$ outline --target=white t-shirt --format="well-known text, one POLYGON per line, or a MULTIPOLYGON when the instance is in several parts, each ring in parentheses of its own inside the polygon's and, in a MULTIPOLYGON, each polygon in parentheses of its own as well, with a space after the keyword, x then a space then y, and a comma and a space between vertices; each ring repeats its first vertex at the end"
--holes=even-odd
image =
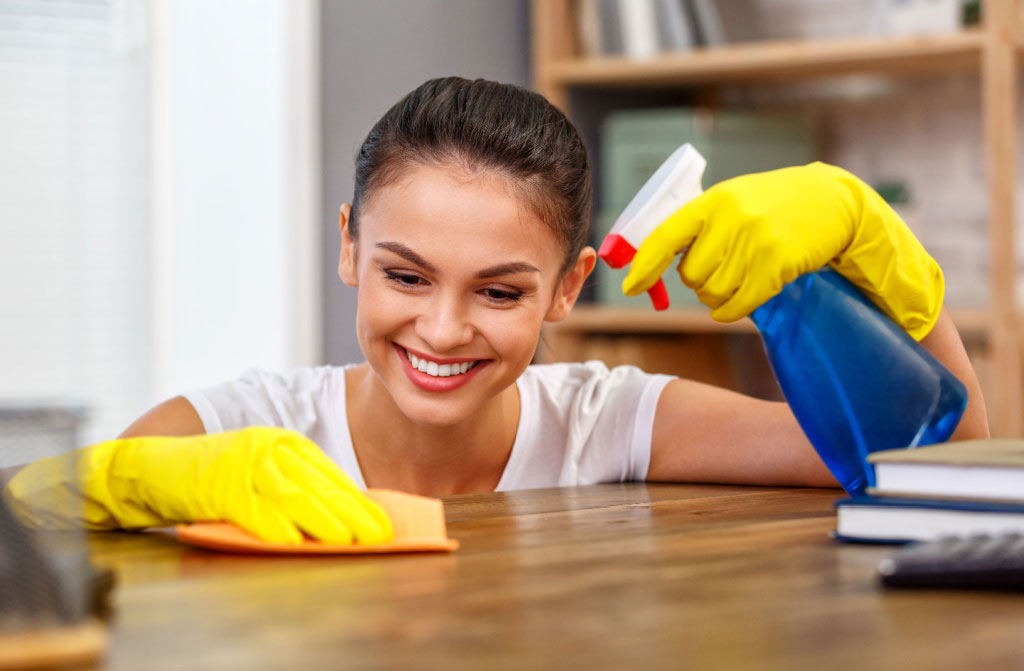
MULTIPOLYGON (((644 480, 648 472, 654 416, 658 398, 671 376, 650 374, 630 365, 609 369, 601 362, 530 365, 517 381, 520 398, 520 417, 513 448, 495 491, 644 480)), ((275 426, 294 430, 311 439, 362 488, 366 487, 354 452, 345 409, 345 370, 357 364, 341 367, 298 368, 284 375, 251 369, 239 379, 183 395, 200 415, 207 434, 252 426, 275 426)))

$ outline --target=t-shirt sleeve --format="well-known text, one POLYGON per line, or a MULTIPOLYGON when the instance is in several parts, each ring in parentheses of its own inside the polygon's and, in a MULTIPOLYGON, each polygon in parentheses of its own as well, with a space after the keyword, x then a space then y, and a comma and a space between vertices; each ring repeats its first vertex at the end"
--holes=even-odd
POLYGON ((271 426, 295 430, 309 436, 319 420, 314 400, 328 382, 325 368, 300 368, 285 374, 256 370, 247 371, 238 379, 183 394, 199 415, 207 433, 216 433, 254 426, 271 426))
POLYGON ((655 410, 662 391, 673 376, 647 373, 634 366, 618 366, 610 369, 598 360, 582 363, 531 366, 537 389, 536 409, 526 418, 539 426, 519 428, 531 432, 533 440, 526 441, 531 453, 520 458, 513 465, 515 470, 504 484, 509 489, 527 486, 574 485, 645 480, 649 467, 655 410))
MULTIPOLYGON (((668 375, 648 373, 634 366, 623 365, 597 372, 583 389, 581 412, 586 412, 585 405, 594 404, 600 406, 580 458, 580 483, 619 481, 642 481, 646 479, 650 461, 653 426, 658 400, 666 384, 676 378, 668 375)), ((587 422, 583 416, 575 419, 581 426, 587 422)))

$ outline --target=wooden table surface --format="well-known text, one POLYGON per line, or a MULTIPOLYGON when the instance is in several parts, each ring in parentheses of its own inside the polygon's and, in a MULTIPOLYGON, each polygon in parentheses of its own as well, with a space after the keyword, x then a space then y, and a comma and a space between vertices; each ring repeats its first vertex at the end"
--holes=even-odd
POLYGON ((187 547, 160 533, 91 535, 94 560, 117 571, 111 648, 102 669, 418 669, 647 668, 870 669, 1024 669, 1024 596, 1000 593, 883 591, 877 584, 873 568, 892 547, 838 544, 829 538, 838 491, 718 486, 625 484, 450 497, 445 501, 449 533, 463 544, 457 553, 358 557, 273 558, 226 555, 187 547))

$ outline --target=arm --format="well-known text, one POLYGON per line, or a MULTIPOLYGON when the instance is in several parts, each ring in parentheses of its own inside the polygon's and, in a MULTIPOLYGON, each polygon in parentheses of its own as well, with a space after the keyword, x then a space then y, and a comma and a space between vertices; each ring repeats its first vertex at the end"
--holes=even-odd
POLYGON ((656 408, 648 481, 816 486, 835 487, 837 483, 813 449, 786 403, 761 400, 728 390, 681 378, 670 382, 663 391, 656 408))
POLYGON ((207 433, 198 414, 191 404, 183 397, 177 396, 156 406, 134 422, 120 434, 118 438, 126 438, 142 436, 182 436, 201 435, 207 433))
MULTIPOLYGON (((182 436, 201 435, 206 433, 200 417, 191 404, 185 398, 178 396, 156 406, 134 422, 120 434, 117 438, 127 438, 143 436, 182 436)), ((27 463, 0 469, 0 490, 4 487, 27 463)))
POLYGON ((968 394, 968 404, 957 428, 949 440, 955 441, 990 437, 989 428, 985 404, 977 377, 967 355, 959 335, 947 310, 944 306, 934 328, 919 342, 952 372, 966 387, 968 394))
MULTIPOLYGON (((661 396, 656 411, 648 480, 836 487, 836 482, 805 436, 787 404, 756 399, 734 392, 687 380, 676 380, 667 385, 661 396)), ((968 406, 952 439, 956 441, 989 436, 984 403, 976 376, 948 312, 944 308, 934 327, 920 343, 962 381, 968 390, 968 406)))

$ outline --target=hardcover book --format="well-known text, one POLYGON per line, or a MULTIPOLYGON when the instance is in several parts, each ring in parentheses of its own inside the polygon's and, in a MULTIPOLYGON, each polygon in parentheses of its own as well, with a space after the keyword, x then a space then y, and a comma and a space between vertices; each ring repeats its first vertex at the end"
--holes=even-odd
POLYGON ((946 443, 917 448, 880 451, 868 455, 868 461, 874 465, 876 484, 868 493, 881 496, 914 497, 995 501, 1024 502, 1024 439, 981 439, 946 443))
POLYGON ((880 497, 866 495, 836 502, 837 518, 836 538, 846 541, 885 543, 897 543, 915 541, 928 541, 954 535, 964 536, 984 533, 993 534, 1012 532, 1024 533, 1024 504, 1009 503, 880 497))

